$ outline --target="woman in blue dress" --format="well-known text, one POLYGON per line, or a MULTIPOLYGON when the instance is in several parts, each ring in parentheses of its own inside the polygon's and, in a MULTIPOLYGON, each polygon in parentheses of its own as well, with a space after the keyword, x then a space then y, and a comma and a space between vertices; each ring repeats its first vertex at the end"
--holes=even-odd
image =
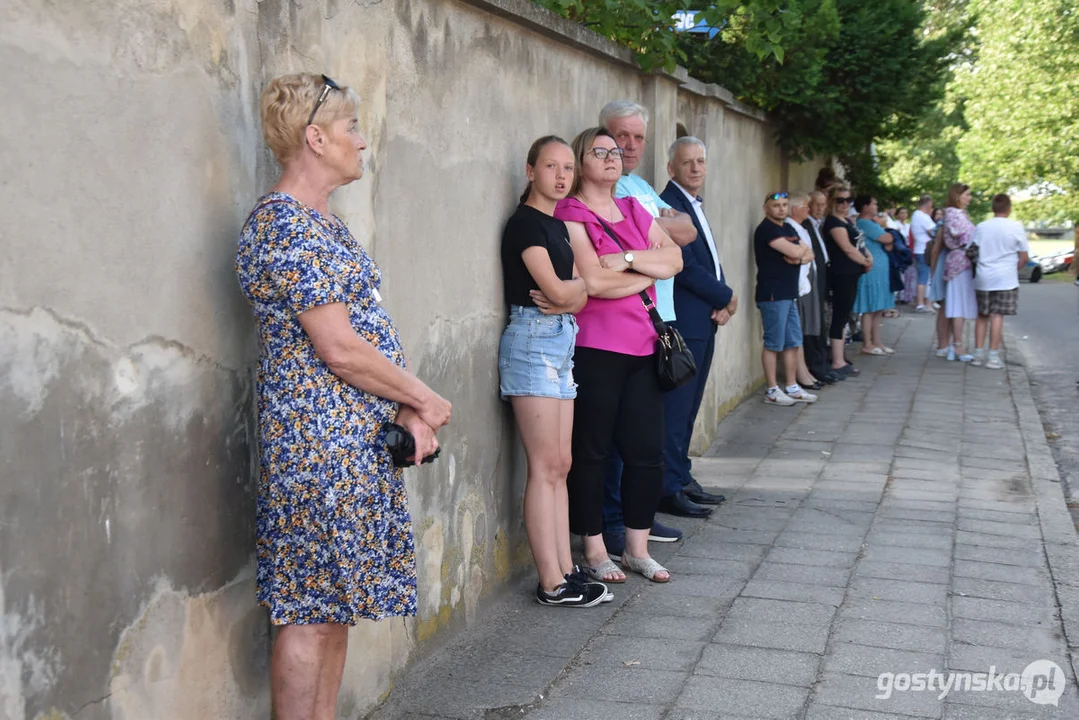
POLYGON ((895 350, 884 345, 879 335, 884 311, 895 308, 895 297, 890 287, 888 258, 886 254, 894 241, 892 236, 874 220, 878 214, 877 199, 867 195, 861 195, 855 199, 855 208, 858 213, 857 228, 864 238, 866 248, 872 261, 870 267, 859 279, 853 312, 862 314, 861 323, 863 338, 861 353, 871 355, 893 354, 895 350))
POLYGON ((277 630, 270 669, 274 717, 283 720, 333 718, 345 660, 349 627, 360 620, 412 615, 417 611, 414 541, 403 480, 386 447, 384 424, 393 421, 414 434, 416 462, 439 447, 434 432, 450 420, 450 404, 409 372, 396 327, 381 305, 379 268, 327 204, 333 190, 362 177, 365 142, 358 129, 358 96, 325 76, 298 73, 273 79, 260 97, 263 137, 283 169, 279 182, 256 205, 242 231, 236 261, 237 277, 256 317, 260 348, 257 382, 260 468, 257 505, 257 596, 277 630))

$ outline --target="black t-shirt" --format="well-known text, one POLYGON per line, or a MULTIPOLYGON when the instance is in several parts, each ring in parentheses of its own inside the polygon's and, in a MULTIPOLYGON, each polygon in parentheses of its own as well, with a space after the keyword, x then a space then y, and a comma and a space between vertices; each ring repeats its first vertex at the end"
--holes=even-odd
POLYGON ((842 275, 860 275, 863 271, 862 266, 849 258, 845 252, 838 246, 831 233, 832 228, 842 228, 847 230, 849 241, 853 246, 856 242, 858 230, 853 222, 841 220, 830 214, 824 221, 822 228, 822 235, 828 251, 830 270, 834 273, 842 275))
POLYGON ((501 251, 503 271, 504 297, 507 304, 531 307, 536 306, 529 293, 540 288, 526 267, 522 255, 527 248, 537 246, 546 248, 557 276, 561 280, 572 280, 573 255, 566 226, 563 222, 523 203, 508 220, 502 238, 501 251))
POLYGON ((795 229, 786 223, 779 225, 766 218, 758 226, 754 234, 754 249, 757 267, 756 302, 797 299, 798 295, 800 265, 786 262, 784 255, 771 247, 769 243, 778 238, 784 238, 797 244, 800 239, 795 229))

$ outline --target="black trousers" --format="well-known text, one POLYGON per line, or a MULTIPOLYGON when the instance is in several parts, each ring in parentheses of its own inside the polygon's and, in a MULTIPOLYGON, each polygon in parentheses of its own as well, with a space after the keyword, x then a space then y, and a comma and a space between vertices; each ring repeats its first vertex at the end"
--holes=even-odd
POLYGON ((578 385, 572 439, 573 462, 567 479, 571 533, 585 535, 599 535, 603 529, 604 478, 606 464, 612 445, 622 457, 621 500, 625 527, 632 529, 649 529, 652 525, 663 481, 664 425, 662 398, 652 356, 639 357, 595 349, 577 347, 574 358, 574 376, 578 385))
POLYGON ((860 275, 840 274, 833 273, 828 279, 832 294, 832 318, 829 333, 830 339, 844 339, 844 330, 853 307, 857 291, 857 286, 860 275))

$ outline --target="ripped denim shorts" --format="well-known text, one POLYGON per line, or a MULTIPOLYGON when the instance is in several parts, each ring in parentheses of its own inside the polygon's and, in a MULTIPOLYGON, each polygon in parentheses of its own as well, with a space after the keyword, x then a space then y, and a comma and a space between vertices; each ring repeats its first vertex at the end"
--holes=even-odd
POLYGON ((567 400, 576 398, 577 386, 573 378, 573 360, 577 323, 572 314, 543 315, 538 308, 511 305, 509 309, 509 322, 501 338, 498 361, 501 395, 503 399, 515 396, 548 397, 567 400))

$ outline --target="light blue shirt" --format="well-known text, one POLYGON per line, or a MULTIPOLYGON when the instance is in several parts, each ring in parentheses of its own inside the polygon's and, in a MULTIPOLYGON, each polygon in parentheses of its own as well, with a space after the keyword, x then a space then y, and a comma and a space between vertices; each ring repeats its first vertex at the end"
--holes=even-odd
MULTIPOLYGON (((635 173, 621 176, 616 187, 615 196, 619 198, 628 197, 633 197, 656 218, 660 210, 671 208, 647 182, 635 173)), ((657 280, 655 284, 657 310, 661 318, 667 322, 673 322, 676 318, 673 297, 673 278, 665 280, 657 280)))

